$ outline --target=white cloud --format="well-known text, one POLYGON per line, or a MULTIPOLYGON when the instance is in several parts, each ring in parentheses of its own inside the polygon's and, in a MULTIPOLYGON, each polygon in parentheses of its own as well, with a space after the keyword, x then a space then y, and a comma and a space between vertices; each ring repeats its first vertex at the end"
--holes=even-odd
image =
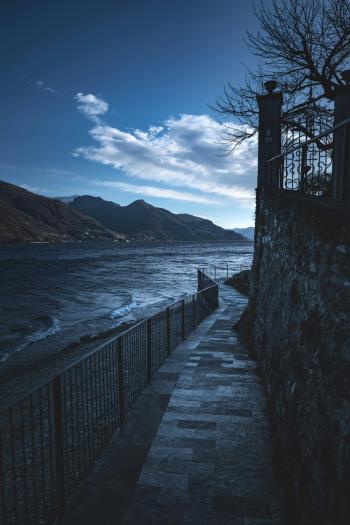
MULTIPOLYGON (((232 155, 224 155, 223 137, 226 127, 207 115, 192 115, 185 114, 170 118, 160 126, 150 126, 148 130, 135 129, 131 131, 126 131, 110 126, 99 120, 95 120, 96 124, 89 132, 95 142, 96 146, 84 146, 75 150, 72 154, 101 164, 111 166, 132 178, 169 186, 174 195, 194 190, 196 195, 212 202, 215 196, 220 196, 221 200, 232 200, 241 207, 253 209, 255 202, 254 190, 256 183, 257 151, 257 141, 256 137, 240 145, 232 155)), ((92 95, 77 94, 78 108, 88 116, 106 113, 108 106, 105 102, 92 95), (95 107, 95 98, 103 104, 96 106, 95 114, 85 107, 95 107), (92 97, 87 104, 86 97, 92 97)), ((153 192, 164 193, 164 188, 149 187, 153 192)))
POLYGON ((50 194, 53 192, 46 188, 35 186, 30 185, 26 184, 20 184, 19 186, 24 189, 33 193, 40 194, 50 194))
POLYGON ((104 181, 95 180, 91 182, 96 185, 118 189, 122 191, 150 197, 166 198, 175 200, 209 204, 219 204, 219 202, 207 197, 192 193, 157 187, 132 184, 122 182, 104 181))
POLYGON ((78 103, 78 108, 80 112, 93 119, 106 113, 108 110, 109 104, 102 99, 92 94, 84 94, 80 92, 75 95, 75 99, 78 103))
POLYGON ((51 93, 53 94, 57 94, 58 92, 54 89, 47 85, 46 84, 44 81, 40 80, 36 80, 34 83, 38 88, 51 93))

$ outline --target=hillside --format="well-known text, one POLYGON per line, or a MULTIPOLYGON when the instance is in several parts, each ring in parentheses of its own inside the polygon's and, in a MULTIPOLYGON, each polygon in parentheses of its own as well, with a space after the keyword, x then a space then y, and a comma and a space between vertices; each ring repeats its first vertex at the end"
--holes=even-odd
POLYGON ((187 214, 175 214, 162 208, 155 207, 142 200, 138 200, 126 206, 120 206, 112 202, 106 201, 100 198, 86 195, 74 199, 69 205, 75 209, 97 220, 110 229, 125 234, 128 238, 140 240, 165 240, 188 241, 231 241, 243 240, 242 236, 234 232, 228 231, 207 220, 187 214))
POLYGON ((242 235, 247 239, 253 241, 254 239, 254 231, 255 231, 254 227, 248 227, 244 228, 235 228, 232 230, 230 231, 233 231, 242 235))
POLYGON ((109 230, 92 218, 83 215, 73 208, 57 200, 37 195, 12 184, 0 181, 0 241, 5 242, 15 241, 34 242, 54 242, 88 240, 117 240, 123 237, 109 230))

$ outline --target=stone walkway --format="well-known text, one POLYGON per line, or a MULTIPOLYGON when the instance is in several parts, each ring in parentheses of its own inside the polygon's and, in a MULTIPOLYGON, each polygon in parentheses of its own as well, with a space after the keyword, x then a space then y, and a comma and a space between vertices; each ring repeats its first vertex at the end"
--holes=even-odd
POLYGON ((162 366, 149 389, 159 401, 161 395, 164 403, 153 405, 154 410, 144 412, 145 400, 130 417, 123 432, 119 432, 97 467, 68 511, 64 524, 78 523, 102 525, 116 524, 135 525, 280 525, 278 491, 272 479, 271 446, 263 390, 255 371, 255 365, 232 330, 233 323, 239 318, 246 301, 241 295, 229 288, 220 286, 221 306, 162 366), (132 448, 135 443, 134 431, 141 441, 134 458, 132 448), (132 458, 129 475, 126 458, 132 458), (142 440, 143 431, 148 438, 142 440), (151 421, 146 421, 147 413, 151 421))
POLYGON ((238 341, 231 328, 234 321, 238 319, 242 308, 242 298, 236 293, 222 287, 221 296, 225 303, 222 313, 192 353, 176 385, 140 475, 124 520, 129 525, 143 524, 240 525, 277 524, 279 513, 274 497, 271 467, 271 446, 265 412, 265 401, 262 388, 255 373, 255 363, 249 359, 246 350, 238 341))

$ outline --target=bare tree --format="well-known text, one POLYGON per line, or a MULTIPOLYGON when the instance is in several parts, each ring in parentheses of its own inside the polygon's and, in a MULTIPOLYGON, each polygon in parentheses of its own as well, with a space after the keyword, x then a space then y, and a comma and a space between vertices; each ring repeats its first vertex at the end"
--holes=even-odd
POLYGON ((232 150, 244 140, 254 135, 258 127, 258 110, 256 94, 262 92, 264 82, 271 79, 276 79, 284 97, 282 124, 290 128, 294 126, 308 136, 312 136, 312 130, 296 117, 302 113, 306 114, 311 110, 313 115, 318 115, 326 118, 331 116, 336 87, 345 83, 340 72, 350 66, 350 0, 273 0, 271 7, 265 7, 262 0, 255 8, 255 13, 261 29, 255 33, 247 32, 247 43, 250 49, 261 61, 257 70, 248 70, 244 86, 235 86, 230 83, 225 87, 223 95, 219 97, 213 109, 223 117, 233 117, 235 123, 227 126, 227 140, 232 150))

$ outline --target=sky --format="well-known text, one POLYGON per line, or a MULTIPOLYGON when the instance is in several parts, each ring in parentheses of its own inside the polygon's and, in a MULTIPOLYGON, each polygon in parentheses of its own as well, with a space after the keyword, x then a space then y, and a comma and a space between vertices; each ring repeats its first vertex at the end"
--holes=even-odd
POLYGON ((257 29, 251 2, 228 0, 59 0, 32 1, 2 0, 0 10, 2 80, 0 84, 1 109, 0 130, 0 178, 46 196, 94 195, 125 205, 140 198, 176 213, 189 213, 207 218, 226 228, 250 226, 254 221, 257 151, 256 139, 245 144, 229 156, 224 141, 225 126, 208 106, 214 104, 227 82, 238 84, 244 81, 245 67, 256 64, 244 41, 245 29, 257 29))

